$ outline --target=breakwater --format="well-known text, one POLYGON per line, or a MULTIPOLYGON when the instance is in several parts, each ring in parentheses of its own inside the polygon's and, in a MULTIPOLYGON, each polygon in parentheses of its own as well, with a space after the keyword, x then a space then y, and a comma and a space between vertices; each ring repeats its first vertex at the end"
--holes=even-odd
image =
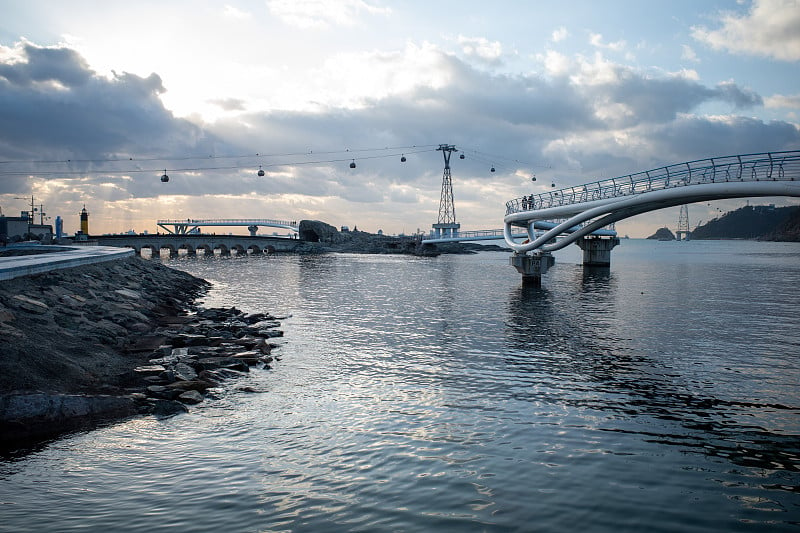
POLYGON ((0 441, 5 447, 26 440, 48 437, 89 424, 144 413, 168 414, 184 410, 186 404, 201 402, 204 393, 225 378, 248 370, 251 365, 265 366, 271 362, 269 338, 281 335, 276 319, 266 314, 247 315, 235 309, 197 310, 193 301, 208 289, 207 281, 157 263, 133 257, 100 264, 72 268, 0 282, 0 441))

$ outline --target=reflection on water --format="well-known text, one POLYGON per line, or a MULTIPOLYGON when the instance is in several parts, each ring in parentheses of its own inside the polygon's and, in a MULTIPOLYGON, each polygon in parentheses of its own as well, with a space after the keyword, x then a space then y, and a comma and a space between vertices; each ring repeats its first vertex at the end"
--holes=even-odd
POLYGON ((575 530, 787 530, 800 521, 800 415, 798 323, 800 248, 761 243, 689 243, 684 247, 627 241, 615 251, 612 269, 584 269, 573 256, 560 257, 541 288, 523 287, 504 254, 426 258, 349 255, 163 259, 216 283, 206 305, 234 305, 248 312, 267 311, 286 315, 280 361, 272 371, 250 373, 243 382, 263 394, 245 394, 234 385, 185 415, 162 421, 141 419, 65 439, 13 462, 0 463, 0 531, 100 529, 283 530, 575 530))

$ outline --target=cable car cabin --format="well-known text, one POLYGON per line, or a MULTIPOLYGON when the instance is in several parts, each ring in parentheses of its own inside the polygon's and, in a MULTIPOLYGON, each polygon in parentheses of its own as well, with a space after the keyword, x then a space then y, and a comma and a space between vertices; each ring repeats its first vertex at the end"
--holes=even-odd
POLYGON ((402 154, 400 161, 402 162, 406 162, 407 158, 403 155, 402 154))
POLYGON ((465 156, 463 153, 459 155, 459 158, 463 160, 464 158, 465 160, 465 156))
POLYGON ((349 165, 349 166, 351 169, 356 168, 356 164, 353 160, 349 165))
POLYGON ((264 170, 260 167, 259 167, 257 174, 259 177, 263 177, 265 174, 264 170))
POLYGON ((160 179, 162 183, 166 183, 169 181, 169 177, 166 173, 162 175, 160 179))

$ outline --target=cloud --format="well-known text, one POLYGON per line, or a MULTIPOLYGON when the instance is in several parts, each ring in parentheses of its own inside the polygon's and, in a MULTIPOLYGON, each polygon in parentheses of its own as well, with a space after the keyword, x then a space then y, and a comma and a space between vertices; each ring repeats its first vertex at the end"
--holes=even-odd
POLYGON ((356 24, 361 14, 366 13, 372 15, 387 15, 391 14, 391 9, 374 5, 364 0, 267 0, 267 5, 271 13, 281 19, 285 24, 303 29, 322 28, 333 26, 352 26, 356 24))
POLYGON ((800 93, 792 95, 783 95, 777 94, 764 99, 764 104, 766 108, 775 109, 793 109, 800 110, 800 93))
POLYGON ((706 117, 686 115, 680 117, 675 121, 661 126, 648 133, 649 142, 654 148, 662 150, 665 155, 670 155, 674 161, 697 159, 741 153, 753 153, 794 149, 800 144, 800 131, 796 126, 778 121, 767 123, 753 118, 737 116, 710 116, 706 117))
POLYGON ((564 41, 569 35, 569 34, 565 26, 561 26, 553 31, 551 35, 551 39, 554 43, 564 41))
POLYGON ((733 81, 727 81, 717 85, 716 91, 720 98, 733 104, 736 109, 743 109, 763 105, 763 98, 752 90, 739 88, 733 81))
POLYGON ((476 59, 480 62, 490 65, 497 65, 501 63, 501 57, 503 52, 501 43, 497 41, 488 41, 485 37, 470 38, 459 35, 458 42, 466 56, 476 59))
POLYGON ((246 109, 246 104, 244 100, 236 98, 223 98, 219 99, 212 99, 207 101, 212 104, 226 111, 242 111, 246 109))
POLYGON ((699 63, 700 61, 694 50, 688 45, 682 45, 682 50, 681 59, 683 59, 692 62, 699 63))
POLYGON ((226 3, 223 10, 223 16, 234 19, 238 19, 242 20, 251 18, 252 14, 248 12, 239 9, 226 3))
POLYGON ((68 88, 81 86, 88 82, 94 73, 90 70, 85 60, 76 51, 66 48, 49 48, 39 47, 24 41, 12 49, 4 47, 3 54, 6 59, 6 63, 0 63, 0 78, 4 78, 8 83, 21 88, 30 88, 37 84, 49 84, 53 87, 68 88))
MULTIPOLYGON (((401 50, 336 56, 321 68, 334 73, 344 66, 363 65, 354 78, 364 86, 347 93, 348 81, 319 76, 344 96, 313 109, 257 110, 234 98, 215 99, 214 104, 232 111, 213 123, 198 125, 171 115, 160 99, 167 89, 157 73, 144 77, 128 73, 99 76, 76 51, 23 43, 0 54, 0 159, 29 161, 15 166, 20 173, 0 176, 0 192, 12 197, 33 192, 46 203, 89 201, 95 222, 115 232, 143 226, 158 218, 218 216, 312 218, 392 232, 429 226, 436 218, 443 163, 438 144, 455 144, 467 157, 451 162, 458 214, 472 229, 498 225, 503 199, 533 192, 553 181, 565 186, 708 156, 792 148, 800 144, 797 127, 784 121, 767 122, 735 115, 736 110, 763 105, 760 95, 731 81, 708 87, 691 75, 655 74, 612 62, 598 54, 588 57, 549 53, 535 58, 543 73, 498 74, 470 65, 468 59, 445 53, 430 44, 410 45, 401 50), (695 114, 704 104, 721 102, 732 106, 732 115, 709 117, 695 114), (165 166, 170 176, 169 184, 158 181, 165 166), (539 178, 533 190, 527 176, 535 173, 539 178), (263 178, 255 174, 260 165, 267 172, 263 178), (392 90, 379 90, 389 80, 392 90)), ((796 105, 798 96, 766 98, 766 105, 796 105)))
POLYGON ((596 33, 590 33, 590 41, 591 45, 597 48, 602 49, 609 50, 615 52, 621 52, 625 50, 627 46, 626 41, 622 40, 610 43, 603 43, 603 35, 596 33))
POLYGON ((723 12, 719 15, 721 27, 713 30, 702 26, 692 27, 692 37, 716 50, 727 50, 732 53, 737 54, 763 56, 785 61, 800 61, 800 0, 754 0, 748 13, 744 15, 723 12))
POLYGON ((0 106, 4 111, 0 116, 0 144, 3 159, 28 160, 72 160, 68 168, 53 167, 52 171, 74 172, 88 169, 93 164, 88 161, 132 154, 147 158, 174 154, 176 150, 194 154, 201 147, 206 153, 213 142, 201 129, 184 120, 175 119, 164 107, 158 96, 165 91, 159 75, 153 74, 145 78, 128 73, 114 73, 111 79, 99 76, 90 69, 80 55, 71 49, 39 47, 29 43, 20 43, 15 59, 0 63, 0 106))

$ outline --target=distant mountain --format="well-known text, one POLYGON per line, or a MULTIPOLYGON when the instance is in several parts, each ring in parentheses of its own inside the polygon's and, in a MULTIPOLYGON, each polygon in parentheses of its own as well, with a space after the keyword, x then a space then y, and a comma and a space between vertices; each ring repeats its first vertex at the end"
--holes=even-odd
POLYGON ((666 227, 662 227, 657 230, 656 233, 646 238, 649 239, 653 239, 663 241, 675 240, 675 235, 666 227))
POLYGON ((777 241, 800 241, 800 206, 776 208, 773 204, 768 206, 748 206, 729 212, 722 216, 696 228, 692 231, 691 238, 696 240, 707 239, 751 239, 777 241))

